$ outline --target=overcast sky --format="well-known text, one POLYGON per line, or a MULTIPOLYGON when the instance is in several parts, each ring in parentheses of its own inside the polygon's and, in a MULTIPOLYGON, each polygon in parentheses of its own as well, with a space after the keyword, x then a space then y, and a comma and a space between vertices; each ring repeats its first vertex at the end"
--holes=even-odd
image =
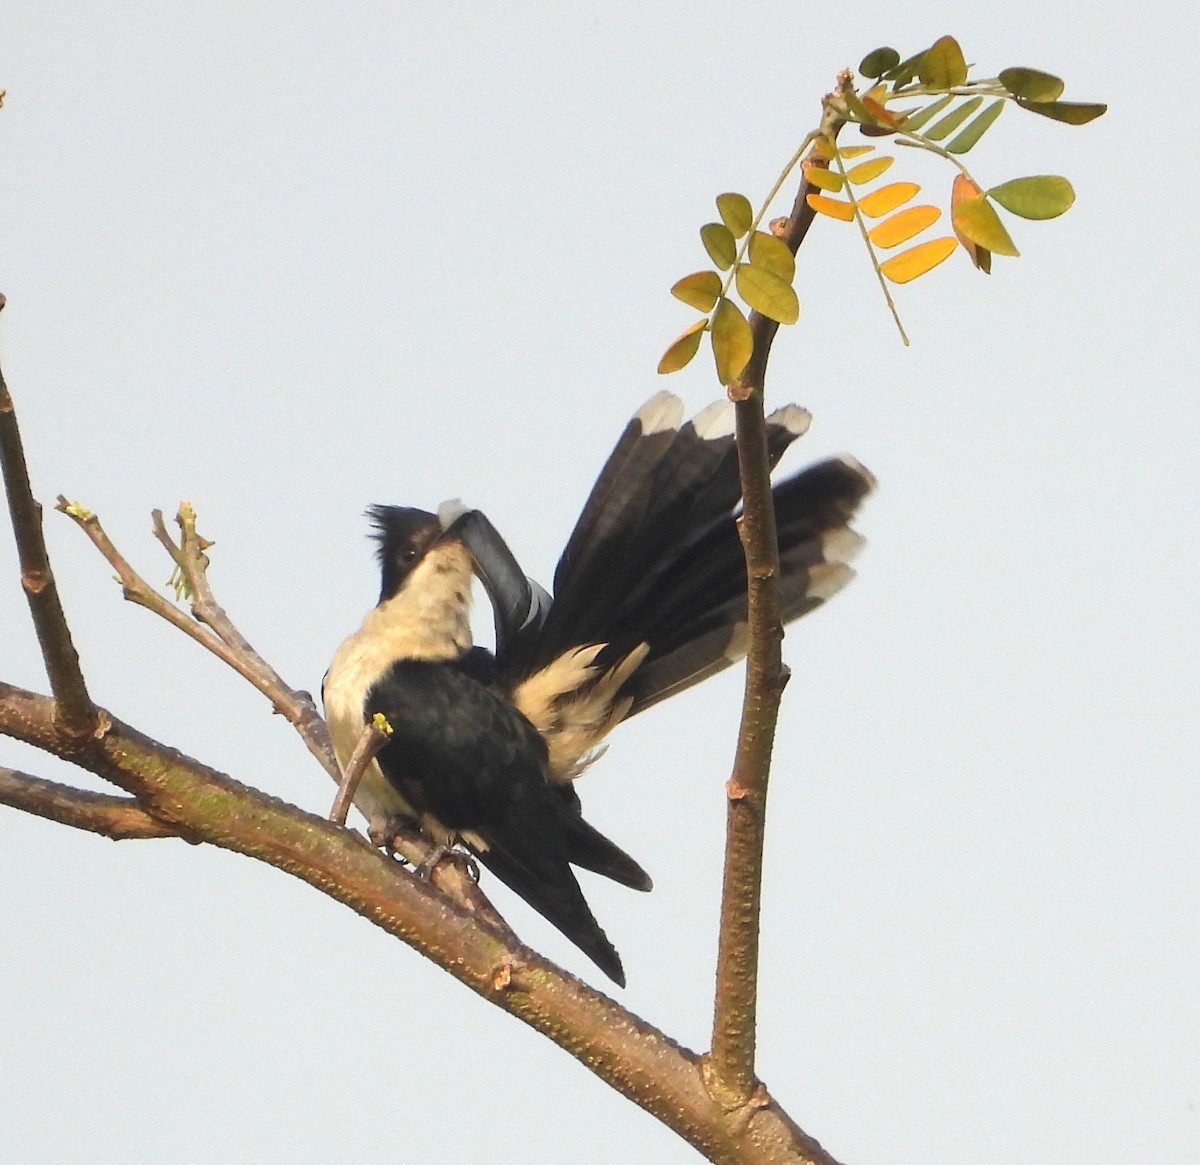
MULTIPOLYGON (((914 343, 902 348, 852 228, 821 220, 800 257, 801 321, 776 343, 768 394, 812 409, 815 423, 786 464, 852 451, 881 481, 859 525, 869 540, 854 586, 792 632, 768 836, 759 1071, 794 1117, 841 1159, 861 1165, 1193 1163, 1200 1152, 1200 902, 1197 661, 1196 150, 1179 91, 1200 49, 1192 5, 896 4, 245 4, 53 3, 6 6, 0 34, 0 289, 9 297, 0 332, 38 496, 80 499, 150 580, 165 582, 170 567, 149 534, 149 512, 190 498, 215 549, 211 579, 238 625, 293 685, 315 689, 334 649, 374 600, 377 584, 361 511, 372 501, 432 507, 454 495, 486 511, 530 570, 546 582, 585 495, 624 420, 659 387, 658 353, 693 317, 666 289, 703 263, 696 232, 723 189, 760 197, 809 127, 837 71, 882 42, 909 53, 952 31, 983 75, 1025 64, 1065 75, 1069 99, 1110 101, 1108 117, 1076 130, 1009 109, 970 160, 984 186, 1026 174, 1065 173, 1079 201, 1060 221, 1011 224, 1022 255, 981 278, 961 255, 895 295, 914 343)), ((555 1048, 356 916, 286 875, 231 854, 172 841, 114 843, 0 810, 0 1157, 11 1162, 695 1161, 691 1149, 555 1048)), ((723 808, 741 681, 733 672, 629 723, 581 787, 589 818, 647 866, 657 887, 647 897, 589 878, 585 889, 628 969, 627 1005, 693 1049, 708 1046, 723 808)), ((67 519, 47 513, 49 546, 94 696, 138 728, 275 795, 324 813, 333 785, 262 698, 178 633, 122 601, 106 565, 67 519)), ((9 539, 0 536, 0 679, 45 690, 9 539)), ((495 899, 526 940, 605 990, 598 972, 556 932, 500 888, 495 899)), ((718 394, 706 360, 668 381, 693 413, 718 394)), ((66 767, 0 739, 0 763, 75 780, 66 767)), ((905 155, 900 162, 943 201, 951 174, 905 155)))

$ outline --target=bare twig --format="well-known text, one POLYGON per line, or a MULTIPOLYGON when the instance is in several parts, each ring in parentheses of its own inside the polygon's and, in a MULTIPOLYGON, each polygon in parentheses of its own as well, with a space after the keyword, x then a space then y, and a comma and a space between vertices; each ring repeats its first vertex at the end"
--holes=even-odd
POLYGON ((305 881, 418 950, 477 993, 552 1039, 621 1093, 648 1110, 718 1165, 837 1165, 818 1143, 801 1131, 763 1089, 736 1110, 715 1101, 703 1082, 698 1057, 648 1024, 416 878, 406 874, 356 834, 262 794, 204 766, 112 719, 110 730, 85 753, 73 754, 54 729, 52 701, 0 683, 0 732, 63 756, 135 794, 193 837, 267 863, 305 881))
MULTIPOLYGON (((727 786, 727 826, 712 1047, 705 1064, 705 1077, 717 1100, 735 1107, 749 1103, 759 1088, 755 1071, 759 927, 767 785, 780 698, 788 676, 780 655, 783 635, 778 582, 778 549, 764 416, 764 383, 769 351, 779 324, 755 311, 750 316, 754 352, 743 374, 728 388, 735 405, 743 511, 738 523, 747 564, 749 641, 743 707, 733 771, 727 786)), ((788 219, 772 223, 772 230, 795 254, 815 217, 805 198, 814 187, 803 181, 788 219)))
POLYGON ((64 785, 0 766, 0 803, 52 821, 78 829, 99 834, 114 840, 181 837, 179 829, 145 811, 133 798, 101 794, 64 785))
MULTIPOLYGON (((115 570, 125 598, 161 616, 233 668, 271 701, 275 709, 294 725, 309 749, 336 782, 341 776, 325 725, 308 693, 291 689, 233 627, 219 606, 211 599, 205 604, 206 622, 190 616, 148 584, 117 549, 92 511, 59 495, 56 508, 73 519, 115 570), (228 638, 206 624, 211 619, 228 638)), ((203 554, 194 532, 194 513, 190 521, 191 541, 184 539, 184 547, 176 547, 162 525, 161 512, 155 511, 156 532, 185 574, 194 595, 201 589, 211 597, 199 556, 203 554)))
MULTIPOLYGON (((0 370, 0 461, 20 564, 22 582, 56 704, 58 729, 71 738, 84 741, 97 727, 96 710, 90 698, 50 566, 42 529, 42 508, 33 496, 12 397, 0 370)), ((4 305, 4 297, 0 294, 0 311, 4 305)))
POLYGON ((392 731, 385 718, 378 714, 366 724, 347 763, 329 817, 330 821, 339 825, 345 825, 349 810, 364 774, 377 753, 390 736, 392 731))

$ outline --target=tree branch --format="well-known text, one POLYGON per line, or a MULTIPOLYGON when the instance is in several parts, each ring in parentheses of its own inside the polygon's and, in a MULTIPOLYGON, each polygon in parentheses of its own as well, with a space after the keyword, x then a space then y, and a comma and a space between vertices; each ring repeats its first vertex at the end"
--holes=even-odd
POLYGON ((838 1165, 817 1142, 803 1133, 762 1087, 736 1109, 716 1102, 703 1082, 699 1058, 648 1024, 397 865, 355 834, 236 782, 106 716, 106 730, 84 751, 70 748, 55 731, 53 701, 0 682, 0 731, 70 760, 126 789, 166 822, 195 838, 270 864, 306 882, 417 949, 478 994, 552 1039, 614 1088, 657 1117, 718 1165, 838 1165))
MULTIPOLYGON (((16 414, 10 393, 0 369, 0 462, 21 570, 21 578, 52 691, 57 704, 56 721, 61 732, 74 740, 86 739, 95 729, 97 713, 92 704, 59 597, 47 554, 42 527, 42 508, 33 496, 16 414)), ((0 311, 6 302, 0 294, 0 311)))
POLYGON ((181 837, 180 830, 146 812, 133 798, 94 793, 53 782, 0 766, 0 803, 49 820, 117 840, 181 837))
POLYGON ((179 521, 184 533, 183 546, 176 546, 164 528, 160 511, 154 511, 155 533, 165 544, 184 580, 184 587, 194 596, 207 618, 191 617, 146 582, 117 549, 92 511, 59 495, 55 509, 69 516, 86 534, 115 571, 126 599, 155 613, 185 633, 230 666, 270 700, 275 710, 294 726, 309 749, 336 783, 341 776, 325 724, 308 693, 290 688, 237 631, 212 596, 207 581, 202 549, 213 544, 196 534, 194 512, 186 502, 181 505, 179 521))
MULTIPOLYGON (((746 1104, 759 1088, 755 1071, 759 930, 767 785, 780 700, 788 675, 781 656, 783 629, 780 611, 778 546, 767 449, 764 402, 765 368, 779 324, 755 311, 750 316, 754 352, 742 375, 728 387, 735 406, 743 511, 738 523, 747 566, 749 643, 742 713, 733 771, 727 786, 727 823, 712 1046, 704 1073, 716 1099, 732 1106, 746 1104)), ((814 188, 804 179, 789 217, 772 222, 772 230, 795 255, 815 216, 805 197, 814 188)))

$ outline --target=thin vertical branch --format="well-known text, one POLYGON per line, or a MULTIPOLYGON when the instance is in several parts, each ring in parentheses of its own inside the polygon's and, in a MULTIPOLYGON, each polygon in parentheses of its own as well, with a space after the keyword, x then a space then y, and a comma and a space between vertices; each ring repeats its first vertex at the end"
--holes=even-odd
MULTIPOLYGON (((780 606, 778 549, 764 416, 764 383, 769 352, 779 324, 755 311, 749 319, 754 339, 753 354, 741 377, 728 387, 735 404, 743 507, 739 525, 747 565, 749 645, 742 715, 733 770, 727 786, 727 826, 712 1047, 705 1065, 706 1080, 716 1099, 731 1108, 752 1104, 758 1085, 755 1068, 759 934, 766 800, 771 757, 780 700, 788 675, 781 656, 783 629, 780 606)), ((789 217, 772 223, 772 231, 796 253, 815 216, 805 197, 814 187, 803 181, 789 217)))
MULTIPOLYGON (((56 705, 56 725, 65 736, 81 740, 95 733, 99 717, 87 689, 51 569, 42 530, 42 508, 33 496, 24 451, 11 394, 0 369, 0 462, 19 559, 21 578, 56 705)), ((4 306, 4 297, 0 294, 0 311, 4 306)))

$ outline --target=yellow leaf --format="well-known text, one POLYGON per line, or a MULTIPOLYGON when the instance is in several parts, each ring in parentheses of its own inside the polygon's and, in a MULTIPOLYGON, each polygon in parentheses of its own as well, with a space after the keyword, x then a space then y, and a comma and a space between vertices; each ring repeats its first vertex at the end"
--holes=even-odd
POLYGON ((940 209, 931 205, 919 205, 901 211, 873 227, 868 233, 869 239, 875 246, 886 249, 904 243, 934 223, 941 215, 940 209))
POLYGON ((739 238, 748 231, 753 220, 753 209, 748 199, 740 193, 730 192, 716 196, 716 205, 723 222, 735 238, 739 238))
POLYGON ((776 236, 757 230, 750 238, 748 252, 751 263, 772 272, 790 284, 795 274, 795 257, 784 242, 776 236))
POLYGON ((862 212, 870 217, 879 217, 889 213, 911 199, 920 189, 919 184, 908 182, 896 182, 875 190, 858 201, 862 212))
POLYGON ((753 336, 748 322, 737 306, 727 299, 720 299, 712 320, 712 345, 718 376, 722 384, 728 385, 742 373, 753 351, 753 336))
POLYGON ((832 140, 824 137, 818 137, 813 143, 813 153, 823 158, 828 161, 832 159, 836 150, 836 147, 832 140))
POLYGON ((742 264, 737 268, 736 281, 738 293, 749 306, 761 314, 782 324, 794 324, 799 318, 799 300, 792 286, 778 275, 754 264, 742 264))
POLYGON ((848 222, 853 220, 853 209, 849 203, 842 200, 830 198, 823 195, 810 193, 806 197, 807 204, 814 210, 835 219, 848 222))
POLYGON ((849 160, 866 154, 874 151, 876 147, 872 145, 860 145, 858 146, 843 147, 838 150, 843 159, 849 160))
POLYGON ((927 272, 945 260, 958 246, 957 240, 951 235, 919 244, 882 263, 880 269, 892 282, 904 284, 927 272))
POLYGON ((819 189, 836 193, 842 189, 844 181, 840 172, 835 171, 806 162, 803 168, 804 176, 809 183, 819 189))
POLYGON ((737 249, 733 233, 722 223, 706 223, 700 229, 701 240, 710 258, 720 270, 727 270, 735 261, 737 249))
POLYGON ((721 292, 722 281, 715 271, 701 271, 681 278, 671 287, 671 294, 685 303, 706 314, 712 310, 721 292))
POLYGON ((708 323, 708 319, 701 319, 686 330, 668 347, 658 363, 657 370, 659 374, 667 374, 683 369, 693 358, 697 351, 708 323))
POLYGON ((964 235, 977 245, 995 253, 1016 257, 1019 252, 995 210, 985 196, 976 196, 959 200, 952 205, 952 218, 956 234, 964 235))
POLYGON ((874 180, 882 174, 892 165, 894 157, 884 155, 858 164, 847 171, 846 178, 852 183, 858 185, 864 184, 874 180))

